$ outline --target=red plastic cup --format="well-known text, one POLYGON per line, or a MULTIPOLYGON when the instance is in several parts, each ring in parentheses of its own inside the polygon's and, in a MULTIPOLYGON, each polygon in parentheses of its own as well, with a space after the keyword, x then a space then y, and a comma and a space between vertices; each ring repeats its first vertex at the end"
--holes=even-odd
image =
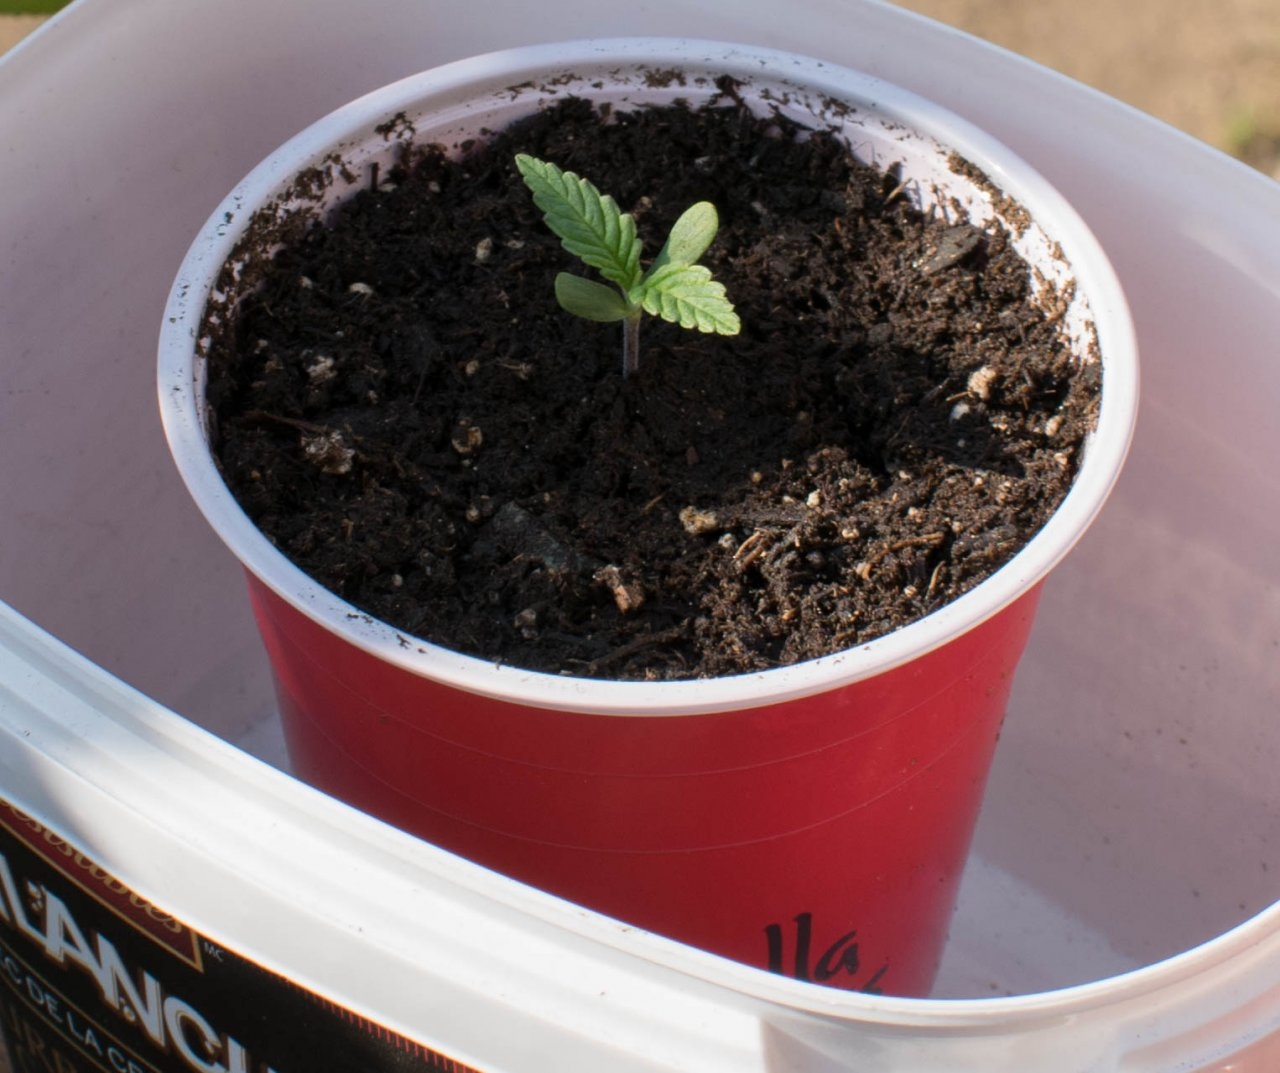
POLYGON ((937 966, 1017 662, 1024 646, 1039 593, 1036 588, 956 641, 904 666, 821 693, 752 708, 701 714, 612 714, 552 710, 471 694, 390 665, 336 637, 251 577, 255 612, 270 654, 291 761, 297 774, 333 795, 478 863, 621 920, 756 966, 835 986, 896 994, 926 994, 937 966))
POLYGON ((381 818, 484 865, 619 919, 765 969, 832 986, 905 995, 926 994, 935 972, 1017 662, 1025 643, 1042 579, 1090 525, 1114 483, 1129 444, 1136 408, 1136 353, 1127 308, 1110 265, 1077 215, 1042 178, 1000 144, 929 102, 857 72, 770 50, 703 42, 630 39, 538 46, 452 64, 389 86, 328 116, 276 152, 233 191, 192 246, 170 296, 160 343, 160 404, 172 452, 192 495, 248 572, 255 612, 271 658, 293 769, 300 777, 381 818), (766 672, 709 680, 652 683, 585 680, 499 666, 401 635, 327 592, 285 560, 237 507, 210 456, 204 395, 206 310, 233 317, 236 284, 222 269, 251 221, 261 250, 272 222, 296 212, 321 213, 359 188, 370 165, 395 160, 397 130, 450 145, 534 110, 543 94, 579 93, 623 107, 709 97, 725 73, 738 80, 740 95, 806 120, 841 124, 864 157, 899 166, 907 191, 994 227, 1014 202, 1016 244, 1042 283, 1069 298, 1061 324, 1082 360, 1102 360, 1104 401, 1072 490, 1039 535, 990 579, 927 618, 856 649, 766 672), (299 204, 282 195, 310 168, 328 177, 315 202, 299 204), (956 151, 986 174, 953 171, 956 151), (678 68, 685 78, 651 78, 678 68))

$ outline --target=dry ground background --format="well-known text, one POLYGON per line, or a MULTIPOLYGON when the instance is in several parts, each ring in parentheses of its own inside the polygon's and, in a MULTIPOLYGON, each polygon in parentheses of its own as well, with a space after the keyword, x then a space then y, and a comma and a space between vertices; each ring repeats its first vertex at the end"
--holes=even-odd
MULTIPOLYGON (((1280 177, 1280 0, 899 0, 900 5, 947 23, 1025 55, 1098 88, 1280 177)), ((0 16, 0 52, 19 40, 43 21, 37 16, 0 16)))
POLYGON ((901 0, 899 5, 938 19, 1041 62, 1131 104, 1249 162, 1276 176, 1280 159, 1280 2, 1273 0, 951 0, 901 0))

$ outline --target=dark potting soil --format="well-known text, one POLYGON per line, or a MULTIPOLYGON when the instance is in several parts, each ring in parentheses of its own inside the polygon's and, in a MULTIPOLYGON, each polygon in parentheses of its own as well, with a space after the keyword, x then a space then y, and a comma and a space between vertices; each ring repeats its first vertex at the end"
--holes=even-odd
POLYGON ((1070 485, 1098 404, 1098 365, 1074 362, 1057 324, 1062 311, 1034 301, 1027 270, 1002 231, 952 225, 914 210, 899 179, 858 164, 838 139, 754 116, 727 97, 713 109, 660 108, 600 119, 588 103, 569 99, 451 161, 434 149, 372 182, 334 221, 281 251, 212 358, 210 394, 218 419, 220 466, 244 509, 292 561, 358 607, 409 634, 500 662, 571 675, 640 679, 692 678, 772 668, 868 641, 955 599, 1010 559, 1044 523, 1070 485), (621 327, 581 321, 559 310, 552 293, 557 271, 582 269, 546 228, 512 161, 524 151, 586 176, 635 215, 650 258, 683 208, 703 198, 718 206, 722 229, 703 261, 726 286, 744 325, 738 337, 701 335, 649 317, 642 329, 641 373, 621 378, 621 327))

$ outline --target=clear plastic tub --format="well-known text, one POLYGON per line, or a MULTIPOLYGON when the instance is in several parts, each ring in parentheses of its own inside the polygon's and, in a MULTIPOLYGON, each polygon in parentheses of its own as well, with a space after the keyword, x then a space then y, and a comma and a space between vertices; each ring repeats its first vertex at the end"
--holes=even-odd
MULTIPOLYGON (((1272 719, 1280 687, 1280 516, 1274 472, 1280 375, 1272 347, 1280 300, 1280 187, 1141 115, 1020 59, 906 13, 870 2, 802 0, 783 19, 765 3, 658 0, 634 11, 492 1, 457 10, 399 0, 335 1, 81 0, 0 62, 0 146, 3 150, 0 438, 0 599, 68 643, 63 649, 13 613, 0 618, 0 795, 42 830, 42 846, 66 845, 208 942, 204 965, 243 958, 321 996, 325 1019, 346 1011, 479 1071, 884 1069, 914 1073, 1266 1071, 1280 1066, 1280 910, 1276 910, 1280 737, 1272 719), (237 178, 286 136, 359 92, 442 61, 530 41, 649 32, 664 19, 692 36, 739 39, 842 61, 940 99, 1009 144, 1075 202, 1113 261, 1133 307, 1144 364, 1144 406, 1128 471, 1094 532, 1051 580, 1017 685, 935 999, 910 1001, 836 994, 747 969, 612 923, 458 861, 326 799, 285 774, 267 676, 235 566, 189 503, 167 457, 153 403, 154 341, 170 278, 195 230, 237 178)), ((173 1022, 194 1058, 179 1068, 236 1069, 238 1038, 171 988, 173 1022)), ((3 966, 10 1005, 43 1031, 73 1031, 31 996, 32 979, 3 966)), ((12 900, 0 899, 0 944, 26 936, 12 900)), ((27 1031, 9 1015, 0 1028, 21 1062, 27 1031)))

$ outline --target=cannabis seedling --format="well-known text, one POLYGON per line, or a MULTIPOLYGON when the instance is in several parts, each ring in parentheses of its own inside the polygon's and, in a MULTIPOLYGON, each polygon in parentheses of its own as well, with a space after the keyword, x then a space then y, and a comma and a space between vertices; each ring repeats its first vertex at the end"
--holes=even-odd
POLYGON ((736 335, 741 324, 722 284, 712 279, 710 269, 696 263, 713 241, 720 222, 714 205, 701 201, 685 211, 675 223, 660 253, 646 272, 640 268, 641 245, 633 216, 621 212, 611 196, 601 194, 590 181, 526 154, 518 154, 515 162, 549 228, 561 239, 563 247, 616 286, 616 290, 593 280, 562 271, 555 280, 555 293, 561 307, 572 314, 598 322, 622 322, 624 328, 623 377, 632 376, 639 368, 639 327, 643 311, 701 332, 736 335))

